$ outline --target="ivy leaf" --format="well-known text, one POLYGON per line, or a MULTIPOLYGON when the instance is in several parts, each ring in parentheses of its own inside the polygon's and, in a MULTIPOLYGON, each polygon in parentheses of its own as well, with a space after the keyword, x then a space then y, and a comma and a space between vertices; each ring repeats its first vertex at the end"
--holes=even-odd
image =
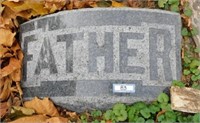
POLYGON ((164 10, 169 10, 170 5, 167 3, 164 5, 164 10))
POLYGON ((101 122, 99 123, 106 123, 106 121, 105 120, 101 120, 101 122))
POLYGON ((145 118, 147 119, 148 118, 151 116, 150 111, 148 108, 143 108, 145 109, 140 110, 141 115, 145 118))
POLYGON ((117 121, 125 121, 127 118, 127 111, 125 110, 121 110, 120 112, 120 116, 118 116, 116 117, 117 121))
POLYGON ((191 73, 190 70, 184 69, 183 74, 185 75, 189 75, 191 73))
POLYGON ((169 0, 168 3, 171 4, 179 3, 179 0, 169 0))
POLYGON ((113 111, 111 110, 107 110, 104 114, 104 116, 105 120, 109 120, 113 119, 114 115, 113 111))
POLYGON ((170 6, 170 10, 174 12, 179 12, 179 5, 175 4, 173 4, 170 6))
POLYGON ((173 80, 172 84, 173 86, 177 86, 183 88, 181 87, 185 87, 185 84, 182 82, 177 80, 173 80))
POLYGON ((198 35, 199 31, 198 33, 198 29, 193 27, 191 31, 192 36, 198 35))
POLYGON ((200 66, 200 61, 196 59, 192 60, 192 62, 190 64, 190 68, 194 68, 200 66))
POLYGON ((140 110, 147 107, 145 103, 143 102, 138 102, 134 104, 134 107, 137 108, 135 109, 139 111, 140 110))
POLYGON ((145 121, 145 119, 141 117, 139 117, 136 121, 136 123, 144 123, 145 121))
POLYGON ((154 123, 156 122, 152 119, 148 119, 145 123, 154 123))
POLYGON ((158 5, 160 8, 164 8, 165 3, 166 4, 168 0, 158 0, 158 5))
POLYGON ((93 122, 92 120, 92 123, 100 123, 96 118, 93 122))
POLYGON ((198 69, 193 69, 192 72, 193 73, 196 75, 199 75, 200 74, 200 70, 198 69))
POLYGON ((184 116, 178 116, 177 119, 178 121, 184 123, 182 122, 188 123, 192 122, 192 116, 190 115, 186 116, 188 117, 184 116))
POLYGON ((200 84, 194 82, 192 85, 192 88, 200 90, 200 84))
POLYGON ((113 106, 113 110, 125 110, 126 108, 125 104, 118 103, 113 106))
POLYGON ((158 102, 163 103, 168 103, 169 99, 169 96, 167 94, 163 93, 162 93, 158 96, 158 100, 157 98, 158 102))
POLYGON ((113 107, 113 111, 115 115, 120 116, 121 114, 120 110, 121 111, 122 110, 126 110, 126 106, 124 104, 118 103, 117 105, 116 103, 113 107))
POLYGON ((159 111, 160 111, 160 108, 158 106, 154 105, 150 105, 149 108, 151 113, 154 114, 159 111))
POLYGON ((162 110, 171 111, 172 111, 171 106, 171 104, 165 103, 161 103, 160 106, 162 110))
POLYGON ((172 111, 167 111, 166 113, 165 111, 165 116, 167 121, 174 122, 176 121, 176 114, 172 111))
POLYGON ((193 16, 192 15, 192 11, 189 7, 185 7, 187 8, 184 8, 184 15, 188 16, 189 17, 193 16))
POLYGON ((125 104, 117 103, 119 104, 115 104, 113 107, 113 113, 115 114, 117 122, 118 121, 125 121, 127 118, 128 113, 127 115, 127 113, 125 104))
POLYGON ((182 28, 181 32, 182 36, 188 36, 189 33, 187 28, 183 27, 185 28, 182 28))
POLYGON ((102 112, 98 110, 95 110, 91 112, 91 116, 95 118, 101 116, 102 114, 102 112))
POLYGON ((200 121, 200 113, 198 113, 194 115, 192 119, 193 122, 195 123, 199 123, 200 121))
POLYGON ((200 47, 196 48, 195 48, 194 52, 199 53, 200 53, 200 47))
POLYGON ((191 80, 194 81, 200 80, 200 75, 192 75, 191 80))
POLYGON ((165 117, 163 113, 162 115, 160 115, 158 116, 158 120, 159 122, 165 119, 165 117))
POLYGON ((132 107, 129 107, 128 114, 128 118, 129 122, 135 122, 135 121, 137 117, 136 118, 137 114, 136 112, 137 112, 135 107, 134 106, 130 106, 132 107))

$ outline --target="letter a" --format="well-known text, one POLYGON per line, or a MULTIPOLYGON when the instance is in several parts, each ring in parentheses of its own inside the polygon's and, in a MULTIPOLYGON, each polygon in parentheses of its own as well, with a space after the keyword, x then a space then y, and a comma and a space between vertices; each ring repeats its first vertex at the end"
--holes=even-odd
POLYGON ((48 40, 45 38, 41 48, 38 60, 35 71, 35 74, 39 75, 42 69, 46 69, 47 68, 49 69, 51 74, 53 74, 57 73, 57 68, 56 66, 54 57, 51 47, 49 40, 48 40))

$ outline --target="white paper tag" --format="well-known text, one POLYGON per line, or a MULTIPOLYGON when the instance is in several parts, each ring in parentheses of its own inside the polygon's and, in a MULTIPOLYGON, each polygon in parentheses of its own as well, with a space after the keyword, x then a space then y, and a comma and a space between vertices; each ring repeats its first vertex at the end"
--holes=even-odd
POLYGON ((113 93, 135 93, 135 84, 113 84, 113 93))

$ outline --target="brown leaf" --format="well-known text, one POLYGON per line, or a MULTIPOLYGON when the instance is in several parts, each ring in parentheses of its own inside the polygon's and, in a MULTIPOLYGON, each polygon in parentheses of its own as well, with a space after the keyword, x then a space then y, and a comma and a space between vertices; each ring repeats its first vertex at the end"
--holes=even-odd
POLYGON ((10 95, 11 91, 11 87, 12 81, 9 77, 5 77, 1 79, 0 80, 0 88, 1 86, 0 91, 0 101, 4 101, 8 99, 10 95))
POLYGON ((47 8, 49 11, 51 13, 55 12, 56 10, 60 10, 66 5, 67 1, 65 0, 45 0, 45 5, 44 3, 46 9, 47 8))
POLYGON ((27 108, 19 106, 12 106, 11 114, 12 113, 14 113, 17 109, 17 111, 21 111, 23 114, 28 115, 33 115, 35 112, 35 110, 30 108, 27 108))
POLYGON ((15 25, 13 24, 13 20, 17 19, 16 18, 16 13, 9 8, 7 7, 5 7, 4 11, 3 11, 1 20, 0 21, 1 21, 0 26, 1 28, 10 29, 15 28, 15 25))
POLYGON ((37 13, 39 15, 43 15, 48 14, 48 10, 44 7, 44 1, 42 0, 26 0, 24 4, 25 4, 31 9, 37 13))
POLYGON ((7 1, 15 2, 19 2, 21 0, 9 0, 7 1))
POLYGON ((20 83, 18 80, 16 83, 15 81, 17 89, 19 93, 21 100, 22 98, 23 92, 21 88, 20 83))
POLYGON ((48 119, 47 118, 46 123, 68 123, 70 121, 66 118, 60 117, 53 117, 48 119))
POLYGON ((112 7, 124 7, 124 4, 123 3, 115 2, 117 1, 112 1, 112 7))
POLYGON ((129 0, 127 1, 129 6, 132 7, 136 8, 143 7, 143 5, 144 1, 136 0, 129 0))
POLYGON ((17 97, 13 97, 12 101, 12 105, 15 106, 20 106, 22 102, 20 98, 16 96, 17 97))
POLYGON ((70 0, 70 4, 67 5, 67 9, 69 10, 73 9, 86 8, 86 7, 88 4, 87 5, 88 1, 89 0, 70 0))
POLYGON ((21 79, 21 69, 20 68, 14 71, 9 75, 12 80, 16 82, 19 82, 21 79))
POLYGON ((66 112, 66 114, 69 120, 72 121, 79 122, 80 120, 80 119, 76 112, 66 112))
POLYGON ((1 15, 4 9, 4 8, 1 4, 3 1, 4 0, 0 0, 0 15, 1 15))
POLYGON ((26 0, 24 1, 16 2, 4 1, 3 4, 4 5, 8 7, 16 13, 18 13, 19 17, 21 15, 27 18, 28 17, 40 15, 43 15, 48 14, 48 10, 44 7, 44 1, 42 0, 26 0), (29 11, 31 12, 26 14, 28 15, 25 14, 23 12, 25 11, 29 11), (23 13, 23 14, 19 14, 22 12, 23 13))
POLYGON ((93 7, 93 8, 98 7, 97 2, 95 1, 89 1, 87 2, 88 6, 93 7))
POLYGON ((17 13, 25 10, 29 9, 27 5, 26 4, 25 5, 23 1, 17 2, 7 1, 7 0, 2 3, 2 4, 8 7, 13 11, 17 13))
POLYGON ((9 64, 2 69, 0 69, 0 80, 3 76, 4 77, 10 74, 16 70, 21 68, 21 61, 15 58, 10 58, 9 64))
POLYGON ((86 1, 77 0, 73 0, 74 8, 84 8, 86 5, 86 1))
POLYGON ((6 47, 2 45, 0 45, 0 52, 1 50, 0 54, 0 58, 1 58, 5 57, 5 55, 8 51, 9 53, 9 48, 6 47))
POLYGON ((6 113, 7 113, 10 106, 8 102, 3 102, 5 103, 0 103, 0 118, 4 117, 6 113))
POLYGON ((51 116, 59 116, 59 114, 56 108, 53 103, 48 99, 50 98, 45 98, 42 100, 36 97, 34 99, 30 101, 26 101, 24 104, 25 107, 34 109, 36 112, 36 113, 41 114, 45 114, 51 116))
POLYGON ((46 119, 48 119, 48 117, 44 115, 32 115, 34 116, 29 116, 20 118, 11 122, 8 123, 45 123, 46 119))
POLYGON ((1 36, 0 40, 0 44, 2 44, 2 45, 11 47, 14 41, 14 37, 16 33, 12 33, 11 30, 2 28, 0 28, 0 38, 1 36))

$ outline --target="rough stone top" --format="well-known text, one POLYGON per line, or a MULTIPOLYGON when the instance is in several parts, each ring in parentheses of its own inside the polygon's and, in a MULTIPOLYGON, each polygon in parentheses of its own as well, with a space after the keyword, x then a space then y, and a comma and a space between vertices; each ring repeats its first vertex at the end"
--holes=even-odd
POLYGON ((146 21, 150 23, 155 23, 176 25, 180 27, 181 25, 181 19, 180 14, 173 12, 166 11, 157 9, 135 8, 121 7, 123 8, 87 8, 67 11, 63 11, 53 14, 48 15, 34 19, 31 20, 21 25, 21 26, 23 30, 23 26, 29 23, 31 23, 38 20, 42 20, 46 18, 52 17, 56 17, 60 16, 61 21, 65 21, 65 26, 62 28, 67 27, 74 27, 87 26, 94 25, 98 26, 105 25, 138 25, 143 21, 146 21), (117 19, 113 21, 114 17, 115 18, 117 19), (106 14, 109 13, 109 15, 106 14))

